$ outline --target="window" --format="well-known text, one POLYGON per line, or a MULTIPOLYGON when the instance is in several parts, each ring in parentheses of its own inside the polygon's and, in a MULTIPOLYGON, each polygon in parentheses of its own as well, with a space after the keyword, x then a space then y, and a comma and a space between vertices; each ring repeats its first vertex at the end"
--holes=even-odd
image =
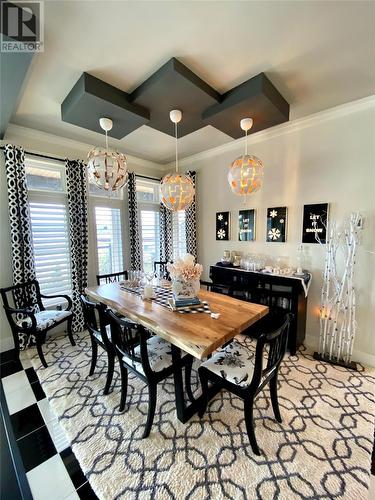
POLYGON ((64 203, 38 202, 30 201, 30 212, 35 262, 36 272, 36 276, 39 282, 42 293, 47 295, 64 294, 71 295, 71 277, 67 211, 64 203))
POLYGON ((142 242, 142 252, 143 270, 150 273, 153 269, 153 262, 159 260, 160 256, 160 236, 159 213, 152 208, 150 209, 140 209, 140 219, 142 242))
POLYGON ((89 190, 89 195, 91 195, 96 197, 105 198, 109 200, 109 201, 113 199, 123 199, 123 189, 118 190, 110 193, 109 195, 107 191, 101 189, 94 184, 93 183, 89 183, 88 192, 89 190))
POLYGON ((62 168, 50 166, 48 167, 36 164, 34 161, 29 161, 25 168, 26 172, 27 184, 29 190, 38 190, 58 192, 64 192, 65 184, 62 168))
POLYGON ((138 176, 136 184, 139 217, 141 244, 142 263, 144 272, 151 272, 153 269, 153 262, 160 260, 160 221, 159 214, 160 196, 159 181, 141 179, 138 176))
POLYGON ((187 253, 186 244, 186 227, 185 223, 186 219, 186 211, 180 211, 178 212, 174 212, 172 216, 172 220, 173 250, 173 258, 174 260, 182 256, 187 253))
MULTIPOLYGON (((65 169, 61 162, 47 162, 26 158, 26 176, 29 193, 29 202, 32 234, 36 273, 42 293, 49 295, 71 294, 72 289, 69 238, 69 226, 68 222, 66 188, 65 169)), ((51 304, 60 301, 50 300, 51 304)))
POLYGON ((95 208, 95 220, 97 247, 98 269, 99 274, 108 274, 122 271, 124 268, 123 256, 122 235, 121 208, 97 205, 95 208))

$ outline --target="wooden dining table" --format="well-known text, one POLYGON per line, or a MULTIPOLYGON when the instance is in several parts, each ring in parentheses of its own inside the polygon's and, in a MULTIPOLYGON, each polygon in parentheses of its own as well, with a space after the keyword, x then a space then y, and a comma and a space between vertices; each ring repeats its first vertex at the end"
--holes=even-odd
MULTIPOLYGON (((200 360, 204 360, 209 355, 252 325, 267 314, 269 310, 266 306, 240 300, 221 294, 200 289, 199 300, 207 302, 212 313, 218 313, 219 317, 215 319, 208 313, 201 312, 184 314, 164 306, 152 300, 143 300, 139 294, 126 290, 118 283, 111 283, 86 288, 85 292, 93 300, 104 304, 123 315, 139 323, 170 343, 172 348, 172 361, 181 367, 174 375, 177 418, 183 422, 187 421, 197 412, 199 405, 199 400, 186 402, 183 381, 181 358, 181 350, 200 360)), ((218 392, 219 388, 211 388, 210 397, 218 392)))

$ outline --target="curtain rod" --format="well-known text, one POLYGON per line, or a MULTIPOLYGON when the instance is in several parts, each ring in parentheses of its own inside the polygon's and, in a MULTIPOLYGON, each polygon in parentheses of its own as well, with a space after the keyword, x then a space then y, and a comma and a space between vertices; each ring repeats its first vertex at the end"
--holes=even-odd
MULTIPOLYGON (((36 156, 42 158, 56 161, 65 162, 66 158, 53 157, 51 156, 35 153, 27 151, 24 151, 25 154, 28 155, 36 156)), ((5 146, 1 146, 0 149, 5 150, 5 146)))
MULTIPOLYGON (((37 157, 45 159, 57 161, 65 163, 66 159, 67 158, 52 157, 52 156, 35 153, 27 151, 24 151, 26 155, 36 156, 37 157)), ((138 177, 151 180, 155 180, 160 181, 160 178, 153 177, 137 174, 136 173, 136 177, 138 177)), ((1 146, 0 149, 5 150, 5 146, 1 146)))

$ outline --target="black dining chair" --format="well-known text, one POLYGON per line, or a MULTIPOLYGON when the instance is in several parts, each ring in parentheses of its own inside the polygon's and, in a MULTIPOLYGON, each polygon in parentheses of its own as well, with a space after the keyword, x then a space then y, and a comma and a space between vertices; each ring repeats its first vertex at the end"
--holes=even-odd
POLYGON ((229 285, 221 284, 216 283, 204 280, 200 280, 200 285, 205 287, 207 291, 216 292, 214 293, 219 293, 231 296, 231 288, 229 285))
POLYGON ((282 422, 278 402, 277 385, 279 366, 284 356, 287 344, 289 326, 293 315, 289 313, 277 319, 274 315, 268 330, 261 333, 256 341, 255 351, 237 339, 216 353, 209 359, 202 364, 198 370, 202 388, 202 404, 198 415, 203 416, 206 410, 208 402, 208 381, 218 384, 244 400, 245 423, 252 450, 257 455, 261 454, 255 437, 253 413, 254 399, 268 383, 269 385, 272 405, 275 417, 278 422, 282 422))
POLYGON ((188 395, 192 397, 190 376, 193 359, 191 355, 187 354, 181 358, 180 364, 172 363, 172 353, 171 344, 158 336, 153 336, 141 325, 130 322, 124 318, 120 318, 108 309, 105 314, 108 317, 111 329, 111 336, 119 362, 121 377, 121 395, 119 411, 124 412, 127 393, 128 379, 128 369, 148 385, 149 399, 147 420, 142 438, 149 437, 154 417, 157 397, 157 385, 176 371, 185 366, 185 382, 188 395))
POLYGON ((89 376, 93 375, 97 363, 98 345, 107 352, 107 378, 103 394, 107 395, 109 393, 114 373, 115 355, 115 350, 111 340, 111 333, 107 318, 105 314, 106 308, 104 304, 89 301, 85 296, 81 295, 81 299, 85 321, 85 323, 90 335, 92 350, 92 355, 89 376))
POLYGON ((121 271, 121 272, 106 274, 100 274, 96 275, 97 285, 113 283, 119 282, 128 279, 128 272, 126 271, 121 271))
POLYGON ((154 261, 153 266, 154 272, 155 274, 159 274, 160 277, 167 280, 170 280, 170 275, 167 269, 167 266, 168 262, 164 261, 154 261))
POLYGON ((73 318, 72 305, 72 301, 70 297, 66 295, 46 295, 41 293, 38 280, 31 280, 24 283, 0 289, 1 294, 6 315, 11 328, 15 346, 16 357, 19 358, 20 348, 27 347, 28 341, 30 337, 35 341, 39 357, 44 367, 48 366, 43 353, 42 346, 46 339, 47 332, 61 324, 67 321, 67 331, 71 344, 75 346, 72 330, 72 322, 73 318), (66 300, 67 304, 66 309, 46 309, 42 299, 58 299, 66 300), (20 346, 20 338, 24 340, 24 345, 20 346))

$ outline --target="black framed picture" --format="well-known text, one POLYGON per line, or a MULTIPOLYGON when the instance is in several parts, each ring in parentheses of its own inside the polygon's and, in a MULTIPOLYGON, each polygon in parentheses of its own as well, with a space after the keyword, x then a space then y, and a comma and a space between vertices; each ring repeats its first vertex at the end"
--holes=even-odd
POLYGON ((274 207, 267 209, 267 231, 266 242, 286 242, 287 220, 287 207, 274 207))
POLYGON ((228 211, 224 212, 217 212, 216 215, 216 240, 223 241, 227 241, 229 240, 230 232, 230 213, 231 212, 228 211))
POLYGON ((238 241, 255 241, 255 209, 247 209, 245 210, 239 210, 239 216, 238 220, 239 224, 238 229, 238 241))
POLYGON ((328 203, 322 203, 318 204, 314 204, 304 205, 303 218, 302 243, 319 243, 319 241, 324 244, 326 243, 326 233, 328 217, 328 211, 329 207, 328 203))

